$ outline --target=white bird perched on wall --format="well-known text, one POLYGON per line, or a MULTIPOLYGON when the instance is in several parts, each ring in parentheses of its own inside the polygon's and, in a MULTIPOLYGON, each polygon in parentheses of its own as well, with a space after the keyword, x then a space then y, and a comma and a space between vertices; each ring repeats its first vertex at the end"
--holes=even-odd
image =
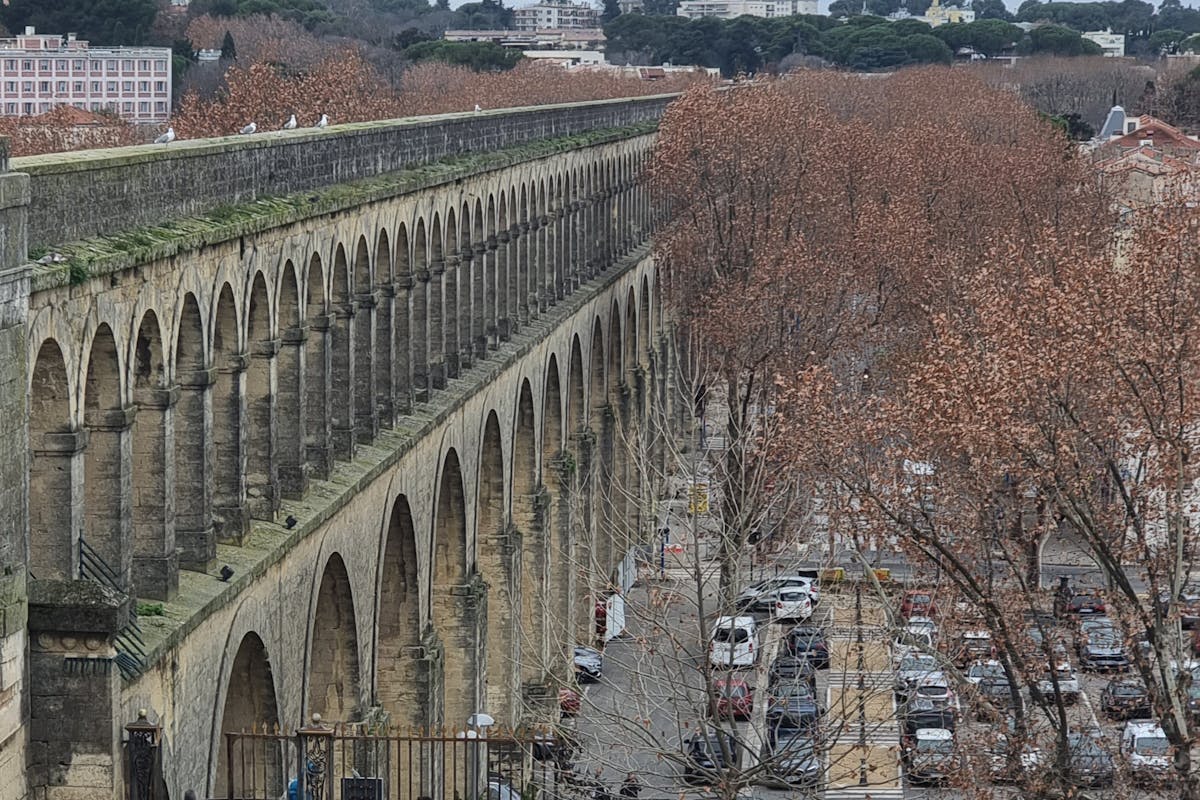
POLYGON ((255 133, 257 129, 257 126, 255 122, 252 122, 247 125, 241 129, 240 134, 247 135, 255 133))
POLYGON ((294 130, 297 126, 297 122, 295 114, 292 114, 284 125, 282 129, 289 130, 294 130))
POLYGON ((325 128, 328 126, 329 122, 327 115, 323 113, 320 118, 315 125, 315 127, 320 128, 325 128))
POLYGON ((154 141, 155 144, 167 144, 173 141, 176 137, 173 127, 168 127, 167 131, 159 136, 154 141))
POLYGON ((475 104, 474 108, 474 112, 476 113, 480 113, 482 112, 482 108, 479 104, 475 104))

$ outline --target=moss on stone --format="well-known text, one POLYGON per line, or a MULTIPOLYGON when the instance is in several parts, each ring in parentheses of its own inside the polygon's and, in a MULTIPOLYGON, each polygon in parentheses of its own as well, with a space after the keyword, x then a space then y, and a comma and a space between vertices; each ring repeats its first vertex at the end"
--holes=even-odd
POLYGON ((457 156, 353 182, 341 183, 279 197, 261 197, 251 201, 221 206, 202 215, 182 218, 111 235, 64 244, 53 249, 65 256, 66 261, 33 271, 33 291, 41 291, 65 285, 77 285, 92 277, 109 274, 192 250, 314 217, 333 213, 564 152, 651 134, 658 128, 654 121, 621 128, 594 131, 524 144, 491 152, 457 156))

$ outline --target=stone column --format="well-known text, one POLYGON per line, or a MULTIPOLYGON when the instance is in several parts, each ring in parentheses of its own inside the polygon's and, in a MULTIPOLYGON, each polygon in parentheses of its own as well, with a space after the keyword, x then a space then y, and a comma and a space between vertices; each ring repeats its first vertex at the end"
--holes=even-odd
POLYGON ((246 354, 231 354, 217 369, 217 380, 213 391, 212 408, 214 423, 214 489, 212 509, 217 541, 240 544, 249 526, 249 518, 246 510, 245 429, 245 398, 244 387, 249 358, 246 354))
POLYGON ((307 319, 308 334, 304 344, 304 369, 305 417, 303 454, 310 477, 320 480, 328 479, 332 461, 331 446, 332 433, 331 428, 330 384, 331 378, 331 337, 332 319, 330 315, 317 315, 307 319))
POLYGON ((459 265, 457 269, 457 295, 458 299, 456 313, 458 329, 457 342, 460 371, 468 369, 472 366, 474 351, 474 321, 475 317, 474 294, 475 273, 478 263, 478 259, 472 246, 468 245, 459 254, 459 265))
POLYGON ((29 477, 29 491, 34 497, 54 498, 56 502, 37 503, 35 509, 46 516, 34 516, 29 521, 30 529, 51 534, 39 540, 53 542, 53 546, 38 546, 29 551, 29 572, 38 578, 68 580, 78 576, 78 543, 84 528, 84 452, 88 444, 89 432, 85 429, 80 431, 43 434, 40 441, 31 441, 32 461, 29 477))
POLYGON ((428 283, 429 291, 429 331, 430 351, 429 378, 431 391, 444 389, 446 385, 445 344, 445 274, 446 266, 443 260, 433 260, 430 264, 428 283))
POLYGON ((450 586, 448 595, 434 598, 434 602, 442 604, 447 613, 438 616, 451 624, 440 634, 445 652, 455 654, 443 660, 444 723, 457 731, 465 728, 467 718, 478 710, 483 699, 483 673, 482 664, 486 663, 485 638, 482 628, 486 625, 488 602, 486 584, 476 575, 466 584, 450 586))
POLYGON ((482 360, 486 358, 489 334, 488 296, 486 279, 489 257, 487 252, 495 246, 489 241, 474 244, 474 256, 472 264, 472 304, 471 319, 472 335, 471 342, 475 360, 482 360))
POLYGON ((431 392, 429 369, 430 348, 429 343, 429 287, 431 275, 425 267, 421 265, 416 273, 412 290, 413 302, 412 329, 410 335, 412 351, 412 379, 414 403, 428 402, 431 392))
POLYGON ((284 330, 280 335, 280 347, 277 359, 278 391, 277 457, 279 485, 282 496, 291 499, 299 499, 308 488, 309 475, 306 451, 307 444, 308 400, 306 350, 309 328, 302 325, 284 330))
POLYGON ((496 317, 496 336, 493 347, 498 347, 500 341, 508 341, 511 335, 512 325, 510 299, 510 272, 513 260, 511 254, 512 236, 509 229, 499 231, 496 238, 498 245, 496 253, 496 298, 497 302, 496 317))
POLYGON ((132 538, 132 487, 131 482, 132 462, 131 429, 137 409, 129 408, 87 411, 85 415, 85 424, 89 431, 89 441, 84 453, 84 487, 86 509, 84 539, 115 574, 118 587, 123 591, 131 589, 133 553, 132 538))
POLYGON ((212 402, 210 387, 215 381, 216 369, 181 372, 177 375, 179 398, 173 413, 175 428, 175 536, 180 568, 205 572, 216 560, 216 539, 212 519, 212 473, 214 457, 212 431, 212 402))
POLYGON ((575 533, 574 546, 576 573, 574 604, 577 615, 577 641, 594 643, 596 639, 594 607, 601 581, 597 578, 596 562, 599 556, 594 519, 594 493, 593 489, 596 454, 594 435, 586 428, 572 436, 574 452, 577 466, 572 489, 574 501, 571 505, 570 528, 575 533))
POLYGON ((390 428, 394 426, 396 417, 394 397, 394 372, 396 368, 395 352, 392 344, 394 336, 392 328, 395 317, 396 288, 390 284, 380 284, 374 289, 377 300, 375 311, 375 356, 372 360, 375 374, 374 383, 375 389, 374 394, 379 428, 390 428))
POLYGON ((357 442, 367 444, 374 440, 378 432, 378 415, 375 400, 375 383, 373 349, 375 338, 374 330, 376 298, 373 293, 355 295, 354 301, 357 309, 353 323, 355 348, 353 362, 354 384, 353 428, 357 442))
POLYGON ((520 252, 518 259, 518 279, 516 287, 516 300, 519 312, 520 325, 528 324, 537 314, 537 299, 531 288, 536 284, 537 268, 537 249, 536 223, 522 222, 518 227, 518 245, 520 252))
POLYGON ((280 505, 280 498, 277 453, 277 414, 276 405, 278 378, 276 357, 280 348, 279 339, 252 341, 248 369, 245 376, 248 419, 249 424, 243 438, 246 455, 246 485, 247 493, 246 508, 251 518, 273 522, 280 505))
POLYGON ((175 531, 175 436, 174 409, 180 397, 178 386, 165 389, 138 389, 134 398, 138 408, 135 427, 133 460, 136 465, 136 487, 133 506, 134 551, 133 578, 136 596, 168 601, 178 590, 178 554, 175 531))
POLYGON ((450 253, 446 259, 443 280, 445 302, 444 306, 443 349, 446 379, 458 378, 460 371, 460 318, 463 314, 461 298, 461 261, 456 251, 450 253))
POLYGON ((355 306, 349 303, 334 307, 334 323, 332 327, 332 381, 330 386, 331 428, 332 449, 334 458, 340 460, 351 460, 354 455, 356 439, 354 422, 356 377, 353 344, 355 340, 355 306))
POLYGON ((411 413, 414 401, 413 388, 410 327, 410 303, 414 282, 411 275, 404 274, 397 277, 396 284, 396 293, 393 305, 394 313, 394 322, 391 332, 394 361, 392 378, 394 413, 396 418, 411 413))
POLYGON ((486 253, 484 257, 484 267, 485 339, 486 343, 485 352, 478 357, 485 358, 487 349, 497 349, 499 342, 499 329, 498 324, 499 305, 498 290, 499 282, 497 277, 499 272, 498 266, 500 249, 500 241, 498 236, 489 236, 486 243, 486 253))
POLYGON ((29 584, 29 674, 31 678, 28 781, 39 800, 73 800, 117 797, 122 784, 121 714, 122 684, 115 658, 114 636, 126 626, 132 614, 133 599, 91 581, 57 581, 38 579, 29 584))

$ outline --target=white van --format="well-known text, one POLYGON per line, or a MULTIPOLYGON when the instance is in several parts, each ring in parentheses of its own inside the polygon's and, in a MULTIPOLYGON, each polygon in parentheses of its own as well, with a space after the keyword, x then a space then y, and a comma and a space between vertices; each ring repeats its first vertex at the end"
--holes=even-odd
POLYGON ((756 622, 753 616, 741 616, 737 617, 721 616, 714 622, 711 633, 708 652, 710 662, 713 666, 727 668, 753 666, 756 659, 756 622))

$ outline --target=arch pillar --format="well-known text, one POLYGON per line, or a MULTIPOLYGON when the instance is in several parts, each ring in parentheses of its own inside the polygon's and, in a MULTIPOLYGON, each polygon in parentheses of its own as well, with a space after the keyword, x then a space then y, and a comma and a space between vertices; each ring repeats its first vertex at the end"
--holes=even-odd
POLYGON ((350 460, 354 456, 356 440, 355 429, 355 361, 354 357, 355 325, 355 307, 351 302, 334 306, 331 336, 332 359, 330 394, 331 420, 331 441, 333 458, 340 460, 350 460))
POLYGON ((446 259, 443 280, 445 303, 443 331, 444 375, 446 380, 460 377, 460 326, 459 317, 462 312, 461 291, 461 260, 456 252, 451 252, 446 259))
POLYGON ((279 353, 277 358, 279 415, 278 420, 278 475, 280 491, 283 497, 297 500, 308 489, 309 471, 306 451, 308 414, 307 365, 306 351, 309 334, 309 326, 301 325, 281 331, 279 353))
POLYGON ((353 414, 353 436, 358 443, 369 444, 378 435, 379 419, 375 396, 375 376, 373 352, 375 332, 377 297, 373 292, 355 295, 354 304, 356 308, 353 321, 355 349, 352 366, 354 389, 353 414))
POLYGON ((248 367, 245 373, 248 418, 250 434, 245 437, 246 459, 246 509, 252 519, 273 521, 280 506, 280 493, 278 469, 277 422, 276 402, 278 395, 277 355, 280 351, 280 342, 277 338, 252 342, 248 367))
POLYGON ((116 576, 118 588, 124 591, 131 588, 133 555, 131 522, 132 518, 132 428, 137 411, 136 406, 116 409, 96 409, 85 412, 85 424, 90 432, 85 450, 84 486, 86 509, 84 540, 106 563, 116 576))
POLYGON ((393 285, 384 283, 375 287, 376 306, 374 310, 375 340, 376 352, 372 360, 375 376, 374 383, 375 389, 374 394, 377 419, 377 429, 389 429, 394 426, 396 417, 393 386, 396 361, 393 346, 393 322, 395 315, 396 291, 393 285))
POLYGON ((474 292, 475 276, 479 263, 479 259, 474 248, 469 245, 465 245, 458 255, 459 264, 457 270, 457 290, 458 302, 456 310, 458 329, 457 341, 459 367, 460 371, 468 369, 472 366, 474 353, 475 309, 474 292))
POLYGON ((31 442, 30 494, 34 497, 57 498, 58 502, 31 503, 30 528, 51 533, 29 551, 29 571, 39 579, 71 580, 79 575, 79 543, 84 527, 85 500, 84 489, 84 453, 88 445, 89 430, 84 429, 70 432, 47 432, 31 442))
POLYGON ((481 667, 486 661, 486 636, 484 632, 488 617, 489 601, 488 587, 479 575, 471 575, 466 583, 447 587, 449 591, 441 597, 434 597, 434 603, 439 606, 439 618, 440 636, 443 652, 454 652, 455 658, 442 658, 443 716, 440 722, 454 730, 465 730, 468 717, 479 709, 479 705, 484 698, 483 683, 484 671, 481 667))
POLYGON ((521 600, 520 673, 523 686, 543 686, 548 675, 557 673, 557 660, 552 657, 547 637, 549 608, 553 592, 550 586, 550 538, 548 534, 550 506, 550 496, 545 486, 538 484, 532 494, 512 494, 513 516, 518 522, 521 535, 521 600))
POLYGON ((494 237, 489 237, 487 241, 476 244, 474 252, 473 269, 473 297, 472 320, 474 355, 477 360, 485 360, 490 339, 494 333, 493 314, 494 296, 487 291, 488 287, 489 267, 493 268, 494 251, 496 247, 494 237))
POLYGON ((410 334, 409 329, 411 316, 410 309, 414 279, 410 274, 404 274, 397 277, 395 285, 393 324, 390 334, 394 364, 392 374, 393 413, 396 418, 411 413, 414 404, 410 334))
POLYGON ((430 263, 428 274, 429 302, 428 308, 429 316, 430 357, 429 364, 429 380, 430 392, 445 388, 447 379, 445 322, 446 294, 446 265, 444 261, 435 260, 430 263))
POLYGON ((329 389, 331 377, 331 339, 332 317, 328 315, 308 316, 303 348, 304 393, 305 401, 303 416, 305 420, 303 446, 301 453, 306 473, 313 478, 323 480, 329 477, 331 465, 331 414, 329 389))
POLYGON ((576 494, 577 465, 574 456, 568 451, 561 451, 543 467, 553 475, 547 489, 548 548, 551 560, 549 572, 549 599, 547 603, 547 637, 552 663, 561 662, 564 670, 571 666, 570 654, 575 642, 586 644, 591 641, 586 631, 592 620, 583 620, 584 630, 580 630, 577 597, 580 559, 575 547, 575 539, 572 535, 572 508, 576 494))
POLYGON ((594 435, 588 427, 571 436, 577 466, 571 492, 576 498, 576 502, 570 504, 570 512, 567 518, 568 529, 582 532, 582 536, 574 541, 575 562, 577 575, 575 605, 577 614, 576 633, 578 641, 592 643, 596 637, 594 629, 594 603, 603 584, 598 578, 599 543, 595 520, 594 487, 597 455, 594 435))
POLYGON ((230 354, 224 364, 217 367, 217 378, 213 392, 212 407, 215 434, 214 487, 212 507, 213 521, 218 541, 240 544, 250 524, 246 509, 245 430, 245 375, 250 361, 246 353, 230 354))
POLYGON ((216 539, 212 516, 212 474, 214 457, 211 421, 212 413, 212 398, 210 389, 216 378, 216 369, 181 371, 176 377, 180 394, 174 410, 175 470, 175 538, 180 568, 205 572, 216 559, 216 539))
POLYGON ((176 546, 175 515, 175 434, 174 411, 182 393, 177 386, 163 389, 141 388, 135 391, 134 399, 138 409, 135 424, 133 456, 138 465, 138 484, 133 503, 133 583, 137 596, 159 600, 169 600, 178 590, 179 555, 176 546))
POLYGON ((513 327, 512 311, 510 303, 511 287, 509 274, 514 260, 511 254, 513 238, 509 229, 499 231, 496 237, 497 243, 496 267, 497 285, 496 297, 497 301, 495 342, 493 346, 498 348, 499 342, 510 340, 513 327))

